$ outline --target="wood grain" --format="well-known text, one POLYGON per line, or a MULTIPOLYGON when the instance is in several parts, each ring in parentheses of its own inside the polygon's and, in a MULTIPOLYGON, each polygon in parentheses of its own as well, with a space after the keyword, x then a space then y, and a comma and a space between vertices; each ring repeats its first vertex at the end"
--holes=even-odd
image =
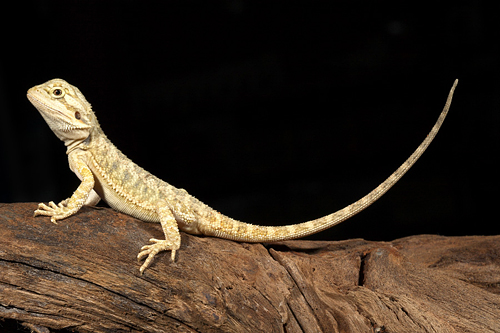
POLYGON ((47 217, 31 217, 37 205, 33 203, 0 204, 0 319, 16 320, 33 328, 65 329, 77 332, 387 332, 500 332, 500 236, 445 237, 429 235, 414 236, 389 242, 373 242, 357 239, 338 242, 288 241, 271 244, 247 244, 214 238, 193 236, 182 233, 182 244, 175 262, 171 262, 169 253, 161 253, 143 276, 139 275, 136 255, 150 237, 162 238, 161 225, 146 223, 109 209, 84 208, 74 216, 52 225, 47 217))

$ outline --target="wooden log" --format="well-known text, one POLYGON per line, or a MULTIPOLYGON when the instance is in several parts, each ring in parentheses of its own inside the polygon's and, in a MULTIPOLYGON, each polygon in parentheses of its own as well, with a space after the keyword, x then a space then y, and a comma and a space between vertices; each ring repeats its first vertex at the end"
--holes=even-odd
POLYGON ((240 243, 215 238, 194 236, 182 233, 182 245, 175 262, 171 262, 169 253, 159 254, 143 276, 139 274, 140 263, 135 259, 139 250, 151 237, 163 237, 159 224, 146 223, 109 209, 84 208, 74 216, 54 224, 44 217, 32 218, 35 203, 0 204, 0 319, 17 321, 38 332, 64 329, 77 332, 446 332, 500 332, 500 236, 478 237, 445 237, 429 235, 414 236, 389 242, 373 242, 357 239, 338 242, 290 241, 264 245, 240 243))

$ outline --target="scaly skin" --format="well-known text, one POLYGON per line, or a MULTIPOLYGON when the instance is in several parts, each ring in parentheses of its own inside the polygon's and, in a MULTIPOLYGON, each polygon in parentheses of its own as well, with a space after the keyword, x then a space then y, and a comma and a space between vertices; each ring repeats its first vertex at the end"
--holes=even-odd
POLYGON ((55 79, 29 89, 27 97, 38 110, 57 137, 66 144, 70 168, 82 182, 71 197, 57 204, 51 201, 48 205, 40 203, 34 215, 50 216, 52 223, 77 213, 83 205, 95 205, 102 199, 115 209, 147 222, 160 222, 166 240, 150 239, 151 244, 142 247, 138 256, 139 260, 147 257, 140 269, 141 275, 150 264, 157 253, 161 251, 170 250, 172 261, 180 245, 179 229, 192 234, 200 234, 247 242, 268 242, 298 238, 316 233, 331 227, 353 216, 372 204, 393 186, 414 164, 430 144, 441 126, 448 112, 458 79, 453 84, 444 108, 429 134, 409 158, 388 178, 371 192, 352 204, 332 214, 303 223, 277 227, 259 226, 238 221, 224 215, 209 207, 189 194, 183 189, 178 189, 154 176, 134 163, 112 144, 103 132, 91 107, 81 92, 75 87, 60 79, 55 79))

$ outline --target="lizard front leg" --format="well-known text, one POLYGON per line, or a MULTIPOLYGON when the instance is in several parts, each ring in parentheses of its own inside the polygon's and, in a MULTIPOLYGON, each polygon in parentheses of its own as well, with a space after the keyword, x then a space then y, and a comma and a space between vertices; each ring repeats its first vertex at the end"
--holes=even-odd
POLYGON ((171 250, 171 258, 174 262, 176 250, 180 249, 181 240, 177 222, 171 210, 166 203, 162 201, 160 206, 158 207, 157 212, 159 216, 161 225, 165 236, 165 240, 161 240, 153 238, 148 240, 154 244, 145 245, 141 248, 141 252, 139 253, 137 258, 140 260, 147 256, 146 260, 140 268, 141 276, 145 269, 149 266, 156 254, 162 251, 171 250))
POLYGON ((53 223, 57 223, 56 221, 70 216, 74 214, 86 203, 96 203, 99 199, 98 195, 93 191, 94 183, 94 177, 90 169, 83 160, 77 157, 72 158, 70 155, 70 165, 71 167, 82 181, 77 189, 70 198, 62 201, 57 205, 52 201, 47 205, 41 202, 38 206, 38 209, 34 211, 34 216, 50 216, 53 223))

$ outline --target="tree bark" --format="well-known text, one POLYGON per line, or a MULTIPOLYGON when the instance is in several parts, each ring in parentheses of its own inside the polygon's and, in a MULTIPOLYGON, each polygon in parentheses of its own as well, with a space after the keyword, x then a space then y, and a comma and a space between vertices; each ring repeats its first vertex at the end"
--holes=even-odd
POLYGON ((374 242, 358 239, 337 242, 289 241, 265 245, 241 243, 220 239, 182 234, 182 243, 175 262, 170 261, 170 253, 160 253, 143 275, 139 274, 140 263, 135 259, 140 249, 151 238, 163 238, 159 224, 146 223, 109 209, 84 208, 74 216, 53 224, 45 217, 32 218, 36 203, 0 204, 0 319, 15 320, 26 325, 33 331, 64 330, 81 332, 381 332, 500 332, 500 236, 446 237, 429 235, 413 236, 389 242, 374 242))

